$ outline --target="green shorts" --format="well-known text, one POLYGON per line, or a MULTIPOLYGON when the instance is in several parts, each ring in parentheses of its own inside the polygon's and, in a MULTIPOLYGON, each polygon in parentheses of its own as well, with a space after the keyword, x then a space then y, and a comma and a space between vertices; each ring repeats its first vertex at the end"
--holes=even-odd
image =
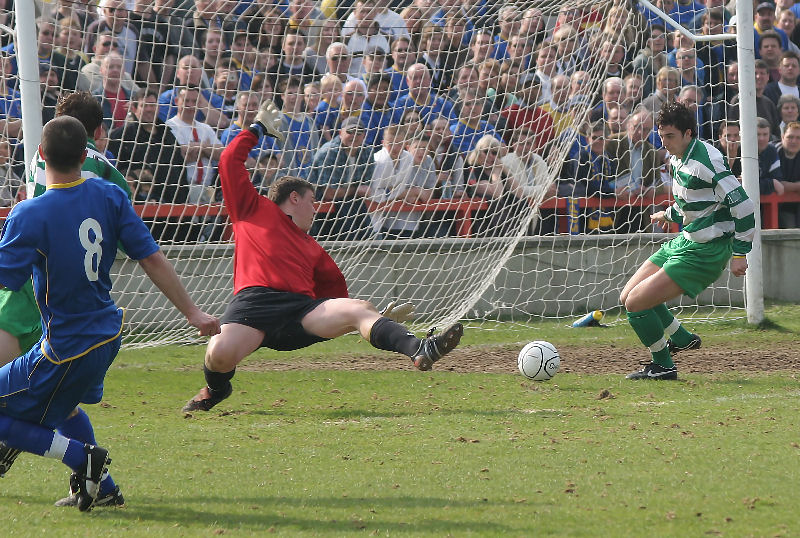
POLYGON ((666 273, 689 297, 694 298, 720 277, 726 267, 732 255, 732 239, 728 238, 715 240, 707 243, 697 243, 679 235, 661 246, 659 250, 649 258, 651 262, 664 269, 666 273))
POLYGON ((0 289, 0 328, 19 339, 20 348, 24 353, 41 339, 41 315, 33 294, 32 283, 30 279, 17 293, 7 289, 0 289))

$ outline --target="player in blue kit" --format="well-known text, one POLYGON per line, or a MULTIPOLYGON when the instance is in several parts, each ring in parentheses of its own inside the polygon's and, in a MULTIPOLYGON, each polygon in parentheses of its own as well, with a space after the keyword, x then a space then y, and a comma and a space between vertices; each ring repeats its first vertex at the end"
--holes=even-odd
POLYGON ((147 275, 201 334, 211 335, 219 333, 219 321, 198 308, 192 301, 175 272, 120 188, 102 180, 81 178, 81 166, 86 157, 87 134, 81 122, 68 115, 48 121, 43 130, 40 151, 46 163, 47 192, 15 206, 5 223, 0 241, 0 285, 17 291, 33 274, 34 293, 42 315, 44 333, 39 343, 26 353, 0 368, 0 441, 8 447, 60 460, 73 470, 76 503, 81 512, 91 509, 107 471, 108 451, 103 448, 74 440, 55 432, 79 403, 98 403, 102 397, 104 376, 120 347, 124 313, 112 300, 110 272, 119 242, 129 257, 137 260, 147 275))

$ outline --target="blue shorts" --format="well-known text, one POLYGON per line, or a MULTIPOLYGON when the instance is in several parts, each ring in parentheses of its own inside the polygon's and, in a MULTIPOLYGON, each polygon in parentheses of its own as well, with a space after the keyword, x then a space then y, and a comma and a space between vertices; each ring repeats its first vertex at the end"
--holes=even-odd
POLYGON ((91 404, 100 402, 103 394, 103 383, 106 372, 116 356, 121 344, 121 335, 77 358, 60 364, 55 364, 46 358, 39 344, 26 353, 0 368, 0 414, 53 429, 59 427, 79 403, 91 404))

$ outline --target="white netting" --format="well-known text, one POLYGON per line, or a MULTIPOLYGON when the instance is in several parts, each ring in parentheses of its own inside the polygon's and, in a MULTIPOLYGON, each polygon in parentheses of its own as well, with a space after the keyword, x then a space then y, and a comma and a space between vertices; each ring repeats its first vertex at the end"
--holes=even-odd
MULTIPOLYGON (((639 4, 617 1, 584 2, 528 1, 515 4, 486 1, 342 1, 129 0, 39 2, 38 38, 44 121, 54 116, 58 95, 90 90, 102 102, 107 130, 96 141, 127 179, 136 205, 200 306, 221 314, 232 290, 232 241, 215 166, 224 145, 251 123, 263 99, 273 99, 282 110, 286 144, 265 137, 246 163, 262 193, 279 174, 299 175, 318 185, 319 212, 313 231, 344 271, 353 295, 382 305, 394 297, 415 301, 422 325, 460 318, 526 319, 533 315, 569 317, 594 308, 614 308, 622 285, 660 240, 648 219, 654 207, 668 200, 669 184, 652 118, 664 100, 678 96, 697 107, 700 136, 717 141, 720 121, 734 113, 735 80, 725 75, 736 57, 733 45, 696 44, 672 31, 639 4)), ((191 332, 130 261, 120 261, 115 287, 119 304, 129 307, 130 343, 183 342, 191 332)), ((4 35, 2 126, 13 147, 4 196, 9 205, 14 197, 13 173, 22 178, 15 43, 4 35)), ((672 15, 697 33, 727 30, 730 15, 725 9, 672 3, 672 15)), ((741 280, 719 281, 696 302, 684 301, 683 306, 712 305, 718 314, 742 303, 741 280)), ((0 10, 7 26, 14 28, 13 11, 0 10)))

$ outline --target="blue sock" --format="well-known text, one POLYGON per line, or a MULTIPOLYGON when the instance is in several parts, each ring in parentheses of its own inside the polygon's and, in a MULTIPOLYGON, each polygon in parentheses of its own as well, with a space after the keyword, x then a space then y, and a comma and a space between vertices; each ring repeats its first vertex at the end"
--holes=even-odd
MULTIPOLYGON (((68 419, 58 428, 58 432, 66 437, 89 444, 97 445, 91 421, 85 411, 81 408, 77 408, 78 413, 74 416, 68 419)), ((102 496, 115 490, 116 484, 109 473, 102 482, 101 481, 99 495, 102 496)))
POLYGON ((92 425, 87 414, 80 408, 76 408, 78 412, 75 416, 69 418, 57 428, 58 432, 66 437, 80 441, 88 444, 97 445, 92 425))
POLYGON ((41 456, 58 459, 75 471, 79 470, 86 463, 86 456, 83 443, 69 439, 60 434, 39 425, 18 420, 5 416, 0 416, 0 441, 11 447, 41 456))

